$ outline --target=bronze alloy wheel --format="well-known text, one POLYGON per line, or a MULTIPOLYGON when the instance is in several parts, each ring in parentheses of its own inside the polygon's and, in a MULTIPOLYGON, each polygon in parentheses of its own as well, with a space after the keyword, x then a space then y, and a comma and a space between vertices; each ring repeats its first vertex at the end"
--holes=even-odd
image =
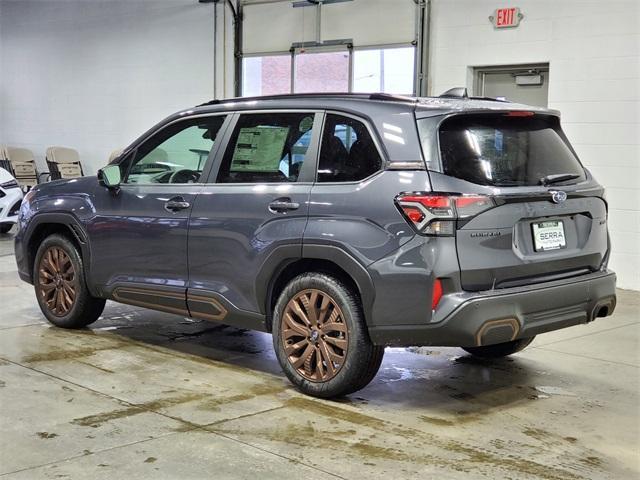
POLYGON ((348 335, 347 326, 340 308, 332 297, 318 289, 308 289, 300 292, 288 302, 283 313, 281 333, 281 337, 288 360, 295 370, 306 379, 315 382, 324 382, 330 380, 339 372, 345 361, 348 345, 348 335))
POLYGON ((61 247, 55 246, 51 246, 45 251, 40 260, 38 271, 38 293, 46 306, 53 315, 60 317, 67 315, 73 306, 77 295, 76 276, 75 269, 70 257, 61 247))

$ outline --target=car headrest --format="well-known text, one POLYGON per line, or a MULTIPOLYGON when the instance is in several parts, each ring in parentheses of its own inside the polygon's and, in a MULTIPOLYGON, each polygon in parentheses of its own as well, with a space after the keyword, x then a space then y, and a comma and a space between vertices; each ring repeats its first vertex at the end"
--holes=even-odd
POLYGON ((367 142, 357 139, 351 147, 349 154, 349 165, 353 167, 363 168, 374 161, 378 155, 377 151, 372 142, 367 142))
POLYGON ((346 160, 348 156, 348 152, 346 148, 340 138, 336 136, 332 136, 329 140, 328 145, 321 150, 321 163, 330 162, 334 164, 343 164, 346 160))

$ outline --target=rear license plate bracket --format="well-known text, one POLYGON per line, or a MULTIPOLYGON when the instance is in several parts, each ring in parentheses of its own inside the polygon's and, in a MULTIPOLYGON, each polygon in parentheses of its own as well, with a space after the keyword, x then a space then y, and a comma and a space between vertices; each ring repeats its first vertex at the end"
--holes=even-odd
POLYGON ((537 252, 556 250, 566 248, 566 239, 565 235, 564 224, 562 220, 548 220, 544 221, 531 223, 534 249, 537 252))

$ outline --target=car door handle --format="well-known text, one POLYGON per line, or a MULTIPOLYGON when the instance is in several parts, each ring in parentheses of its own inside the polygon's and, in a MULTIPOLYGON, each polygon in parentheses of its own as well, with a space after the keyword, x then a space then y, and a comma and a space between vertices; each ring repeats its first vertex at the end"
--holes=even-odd
POLYGON ((165 210, 172 212, 176 212, 182 210, 187 209, 191 206, 189 202, 185 201, 183 197, 180 196, 169 199, 164 205, 165 210))
POLYGON ((273 213, 277 212, 282 213, 289 211, 295 210, 299 208, 301 204, 294 202, 292 202, 290 198, 282 198, 275 200, 269 204, 269 210, 273 213))

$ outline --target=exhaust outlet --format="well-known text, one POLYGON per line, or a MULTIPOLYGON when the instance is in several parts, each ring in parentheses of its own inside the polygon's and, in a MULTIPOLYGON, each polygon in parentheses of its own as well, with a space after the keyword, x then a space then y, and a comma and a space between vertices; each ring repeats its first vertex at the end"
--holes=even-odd
POLYGON ((598 303, 593 309, 591 317, 591 322, 597 318, 603 318, 608 316, 612 314, 615 308, 616 302, 615 297, 611 297, 598 303))
POLYGON ((491 320, 486 322, 480 327, 475 336, 476 346, 480 346, 506 342, 514 340, 517 336, 520 330, 520 322, 515 318, 507 318, 503 319, 491 320))

